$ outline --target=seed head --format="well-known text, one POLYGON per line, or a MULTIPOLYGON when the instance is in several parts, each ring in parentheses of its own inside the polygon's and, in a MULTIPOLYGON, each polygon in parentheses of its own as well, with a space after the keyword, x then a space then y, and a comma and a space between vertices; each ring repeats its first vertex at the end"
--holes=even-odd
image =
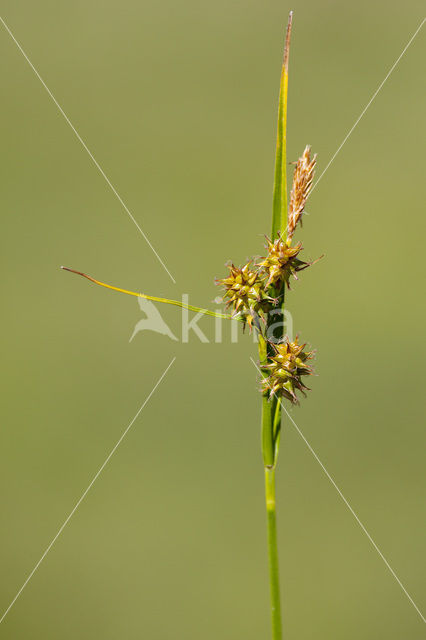
POLYGON ((268 255, 261 260, 257 265, 266 271, 267 277, 267 281, 266 286, 273 286, 279 289, 285 281, 289 289, 289 281, 291 274, 297 279, 296 272, 309 267, 309 263, 304 262, 296 257, 302 249, 302 245, 300 242, 293 247, 290 246, 279 237, 273 242, 267 237, 267 243, 268 255))
POLYGON ((297 336, 295 342, 290 342, 287 338, 285 342, 278 344, 272 344, 275 353, 269 359, 268 363, 263 368, 269 370, 269 376, 262 379, 262 389, 265 394, 282 396, 288 399, 294 404, 298 404, 298 399, 295 392, 299 390, 305 395, 305 389, 308 389, 302 381, 302 376, 312 375, 312 368, 305 362, 313 357, 313 352, 304 351, 306 344, 299 345, 297 336))
POLYGON ((306 146, 302 156, 298 159, 294 173, 289 205, 288 220, 288 230, 287 237, 291 240, 298 222, 302 216, 306 202, 312 187, 314 172, 316 161, 316 154, 311 160, 310 155, 311 150, 310 146, 306 146))
POLYGON ((258 316, 259 312, 265 312, 269 310, 274 302, 272 298, 266 294, 265 289, 264 281, 258 271, 252 270, 250 262, 240 268, 232 264, 228 265, 230 273, 226 278, 216 280, 216 284, 225 286, 225 293, 223 298, 227 303, 227 307, 232 307, 234 315, 240 314, 246 317, 246 321, 251 329, 254 320, 258 324, 258 316))

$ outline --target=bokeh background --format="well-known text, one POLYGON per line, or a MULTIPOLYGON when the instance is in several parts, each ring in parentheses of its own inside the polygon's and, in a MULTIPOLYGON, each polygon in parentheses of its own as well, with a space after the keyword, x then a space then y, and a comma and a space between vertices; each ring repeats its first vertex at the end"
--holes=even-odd
MULTIPOLYGON (((175 299, 188 292, 192 303, 211 307, 225 262, 261 253, 264 233, 269 233, 277 100, 283 37, 288 10, 295 9, 290 75, 288 155, 294 161, 308 142, 319 155, 320 173, 423 18, 421 2, 333 2, 175 1, 72 2, 3 0, 1 14, 175 277, 174 285, 101 176, 4 28, 0 28, 0 57, 2 61, 1 139, 2 385, 0 456, 2 505, 0 598, 3 612, 172 358, 177 357, 166 377, 0 627, 0 637, 15 639, 257 639, 270 637, 257 373, 248 358, 257 354, 248 336, 231 345, 227 327, 223 344, 212 343, 213 322, 205 317, 199 324, 211 341, 203 345, 194 334, 187 345, 153 333, 140 333, 129 343, 135 323, 143 317, 136 300, 101 289, 58 269, 64 263, 121 286, 175 299)), ((424 331, 424 82, 425 29, 419 34, 312 195, 301 238, 308 257, 327 256, 302 276, 288 297, 296 331, 318 350, 313 391, 291 414, 419 607, 425 608, 424 331)), ((424 638, 421 619, 289 421, 285 420, 278 475, 279 537, 286 640, 424 638)), ((180 311, 164 307, 162 315, 176 333, 180 333, 180 311)))

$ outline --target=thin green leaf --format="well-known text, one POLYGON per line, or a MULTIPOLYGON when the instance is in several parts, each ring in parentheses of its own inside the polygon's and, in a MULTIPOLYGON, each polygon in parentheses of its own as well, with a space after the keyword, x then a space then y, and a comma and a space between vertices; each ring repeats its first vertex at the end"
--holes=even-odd
POLYGON ((98 285, 124 294, 143 298, 151 301, 158 302, 175 306, 213 317, 239 321, 244 322, 245 318, 239 315, 222 314, 222 313, 191 305, 179 301, 153 296, 146 294, 123 289, 97 280, 86 274, 67 267, 61 266, 62 269, 81 276, 98 285))
POLYGON ((287 28, 280 85, 277 133, 277 140, 275 170, 273 200, 272 233, 272 240, 276 239, 279 232, 282 238, 285 238, 287 223, 287 179, 286 138, 287 116, 288 74, 289 51, 293 13, 290 12, 287 28))

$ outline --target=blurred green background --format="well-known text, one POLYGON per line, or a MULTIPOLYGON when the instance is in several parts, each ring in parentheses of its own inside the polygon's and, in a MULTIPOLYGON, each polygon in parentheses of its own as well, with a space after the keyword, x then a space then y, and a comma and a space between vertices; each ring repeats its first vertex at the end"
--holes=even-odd
MULTIPOLYGON (((1 14, 177 280, 174 285, 101 176, 3 26, 0 35, 2 70, 2 390, 0 448, 2 477, 1 610, 8 605, 172 358, 177 359, 88 495, 0 627, 0 637, 18 639, 124 638, 255 639, 270 637, 257 373, 248 358, 257 354, 249 337, 204 345, 194 335, 187 345, 147 331, 128 341, 141 312, 135 299, 104 291, 58 269, 63 263, 120 286, 178 299, 185 291, 195 305, 210 306, 218 292, 213 283, 229 258, 238 263, 262 251, 264 233, 269 233, 278 87, 284 30, 289 8, 295 11, 290 73, 288 155, 294 161, 308 142, 319 155, 320 173, 423 18, 421 2, 371 2, 184 1, 70 2, 3 0, 1 14)), ((423 28, 312 195, 301 238, 307 257, 327 256, 303 274, 288 298, 296 331, 318 351, 313 391, 291 414, 421 610, 425 606, 424 491, 424 266, 424 73, 425 33, 423 28)), ((425 636, 421 619, 289 421, 285 419, 278 478, 279 534, 286 640, 357 639, 417 640, 425 636)), ((162 317, 179 333, 180 311, 165 307, 162 317)), ((204 317, 199 324, 211 340, 214 321, 204 317)))

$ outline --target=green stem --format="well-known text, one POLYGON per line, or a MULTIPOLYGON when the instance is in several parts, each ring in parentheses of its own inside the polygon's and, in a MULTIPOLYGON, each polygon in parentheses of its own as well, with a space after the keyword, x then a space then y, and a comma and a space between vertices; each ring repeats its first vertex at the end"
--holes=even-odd
MULTIPOLYGON (((268 535, 268 551, 271 606, 272 640, 282 640, 282 635, 277 538, 275 490, 275 470, 278 454, 281 424, 281 405, 275 397, 268 399, 268 394, 264 393, 262 400, 262 451, 265 470, 265 487, 268 535)), ((287 28, 280 84, 275 172, 274 181, 272 225, 272 237, 273 241, 279 236, 284 242, 286 238, 288 210, 287 202, 286 141, 288 82, 288 70, 291 30, 292 26, 292 12, 290 12, 287 28)), ((264 368, 271 353, 271 346, 267 344, 263 338, 259 338, 259 351, 260 365, 263 377, 267 376, 268 370, 264 368)), ((274 337, 280 339, 284 334, 284 308, 285 288, 283 284, 281 293, 282 297, 277 307, 281 310, 280 316, 281 326, 274 337)))
MULTIPOLYGON (((273 402, 268 399, 268 394, 263 392, 262 401, 261 436, 261 442, 263 461, 265 467, 274 467, 274 449, 273 426, 274 417, 273 402)), ((260 333, 258 337, 259 358, 262 375, 262 377, 267 377, 267 371, 262 368, 268 361, 268 345, 264 337, 260 333)))
POLYGON ((272 640, 281 640, 282 636, 282 627, 280 597, 279 570, 277 539, 276 512, 275 489, 275 469, 271 468, 265 468, 265 491, 267 518, 268 550, 271 610, 272 640))

